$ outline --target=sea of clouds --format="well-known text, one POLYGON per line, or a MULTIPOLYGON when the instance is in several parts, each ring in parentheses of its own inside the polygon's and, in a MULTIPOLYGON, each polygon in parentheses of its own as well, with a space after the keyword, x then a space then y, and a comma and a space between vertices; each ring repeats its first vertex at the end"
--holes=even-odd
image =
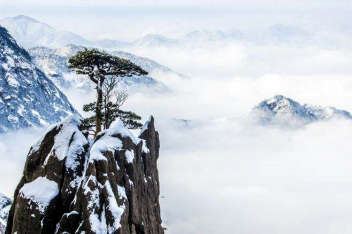
POLYGON ((352 121, 337 120, 312 124, 302 129, 292 130, 262 127, 251 123, 249 116, 250 110, 262 100, 278 94, 282 94, 304 103, 327 106, 333 106, 351 111, 352 70, 349 64, 351 60, 351 50, 344 48, 329 48, 313 45, 295 46, 282 44, 260 45, 246 45, 239 43, 212 43, 193 47, 153 48, 137 49, 133 52, 144 56, 151 57, 190 77, 188 80, 179 80, 166 76, 158 77, 175 91, 164 96, 138 94, 131 97, 127 105, 144 114, 153 113, 161 136, 161 151, 159 165, 161 188, 161 204, 164 221, 169 233, 175 234, 180 233, 236 233, 247 234, 318 233, 331 234, 352 232, 352 226, 349 221, 352 217, 351 187, 352 173, 349 166, 352 162, 350 142, 352 135, 352 121), (174 118, 191 120, 189 125, 175 124, 174 118))

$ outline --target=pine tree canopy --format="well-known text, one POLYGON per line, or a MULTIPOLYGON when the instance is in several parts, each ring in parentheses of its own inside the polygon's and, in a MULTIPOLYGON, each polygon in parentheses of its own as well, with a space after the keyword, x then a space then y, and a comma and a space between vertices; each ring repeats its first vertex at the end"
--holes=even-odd
POLYGON ((97 49, 85 49, 79 52, 68 60, 69 69, 70 68, 75 70, 77 74, 88 75, 93 82, 98 83, 96 75, 102 76, 113 75, 120 77, 137 76, 146 75, 149 73, 128 60, 117 57, 104 52, 97 49))
MULTIPOLYGON (((119 109, 117 105, 110 102, 107 105, 102 112, 102 122, 104 127, 108 128, 114 120, 118 118, 123 122, 124 126, 130 129, 137 129, 142 127, 142 124, 140 123, 141 117, 135 113, 130 111, 124 111, 119 109)), ((95 127, 95 123, 96 115, 92 116, 84 119, 84 124, 86 129, 89 129, 95 127)), ((95 112, 96 102, 92 102, 83 106, 83 110, 86 112, 95 112)))

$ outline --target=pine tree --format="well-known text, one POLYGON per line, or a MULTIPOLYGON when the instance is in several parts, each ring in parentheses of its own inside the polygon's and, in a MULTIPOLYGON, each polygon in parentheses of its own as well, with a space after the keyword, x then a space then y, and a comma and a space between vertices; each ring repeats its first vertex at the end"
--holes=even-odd
MULTIPOLYGON (((116 103, 112 103, 111 101, 103 105, 102 120, 102 124, 104 128, 104 129, 108 129, 113 121, 118 118, 123 122, 124 126, 130 129, 137 129, 142 127, 142 124, 140 123, 141 117, 135 113, 130 111, 124 111, 120 109, 120 105, 116 103)), ((92 116, 84 119, 84 125, 87 130, 95 132, 93 129, 95 128, 95 122, 96 116, 94 115, 92 116)), ((95 112, 96 102, 94 102, 84 105, 83 110, 83 111, 93 113, 95 112)))
MULTIPOLYGON (((87 75, 90 80, 96 85, 97 95, 97 99, 95 104, 91 103, 89 108, 94 108, 95 115, 91 118, 94 118, 95 126, 95 135, 97 135, 102 129, 103 116, 107 114, 109 115, 111 114, 103 111, 103 104, 104 98, 103 87, 108 77, 114 80, 119 78, 119 77, 147 75, 148 73, 140 67, 127 60, 111 55, 97 49, 86 49, 79 52, 75 55, 69 59, 68 64, 71 69, 75 70, 77 74, 87 75)), ((109 121, 110 117, 104 117, 109 121)))
MULTIPOLYGON (((108 129, 113 121, 118 118, 123 122, 124 126, 130 129, 137 129, 141 127, 142 127, 142 125, 139 121, 141 120, 141 117, 135 113, 130 111, 124 111, 116 108, 114 104, 112 104, 111 103, 112 107, 109 111, 110 113, 109 118, 107 118, 103 117, 102 122, 104 129, 108 129)), ((96 116, 94 115, 92 116, 84 119, 84 124, 86 129, 91 129, 95 127, 95 120, 96 116)), ((94 102, 83 106, 85 107, 83 108, 85 112, 94 112, 96 103, 94 102)), ((104 113, 103 111, 103 116, 105 116, 104 113)))

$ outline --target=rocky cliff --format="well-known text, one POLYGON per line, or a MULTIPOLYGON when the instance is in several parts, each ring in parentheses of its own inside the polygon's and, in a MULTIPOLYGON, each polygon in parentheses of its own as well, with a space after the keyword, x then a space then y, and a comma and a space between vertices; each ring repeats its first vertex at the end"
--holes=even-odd
POLYGON ((161 223, 159 201, 159 183, 157 165, 157 161, 159 154, 159 141, 158 132, 155 131, 153 118, 146 122, 138 138, 124 128, 121 122, 114 122, 111 128, 100 133, 94 142, 90 142, 80 130, 81 120, 77 117, 71 117, 50 129, 39 142, 31 147, 25 166, 23 176, 14 194, 14 201, 9 215, 6 233, 25 233, 29 234, 48 233, 105 233, 134 234, 141 233, 160 234, 164 232, 161 223))

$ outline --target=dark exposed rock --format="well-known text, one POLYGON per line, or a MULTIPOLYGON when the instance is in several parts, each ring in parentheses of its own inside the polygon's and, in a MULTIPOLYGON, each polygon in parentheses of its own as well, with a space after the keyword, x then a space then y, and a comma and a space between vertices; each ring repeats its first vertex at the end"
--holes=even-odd
POLYGON ((80 130, 80 120, 72 117, 59 124, 48 131, 41 141, 31 148, 25 166, 24 175, 15 192, 13 205, 10 212, 6 233, 25 233, 29 234, 46 233, 84 233, 155 234, 160 234, 164 233, 161 223, 159 200, 159 183, 157 165, 157 161, 159 154, 159 134, 155 131, 153 118, 147 121, 141 132, 139 138, 135 138, 120 122, 115 122, 110 129, 102 132, 90 147, 88 142, 80 130))

